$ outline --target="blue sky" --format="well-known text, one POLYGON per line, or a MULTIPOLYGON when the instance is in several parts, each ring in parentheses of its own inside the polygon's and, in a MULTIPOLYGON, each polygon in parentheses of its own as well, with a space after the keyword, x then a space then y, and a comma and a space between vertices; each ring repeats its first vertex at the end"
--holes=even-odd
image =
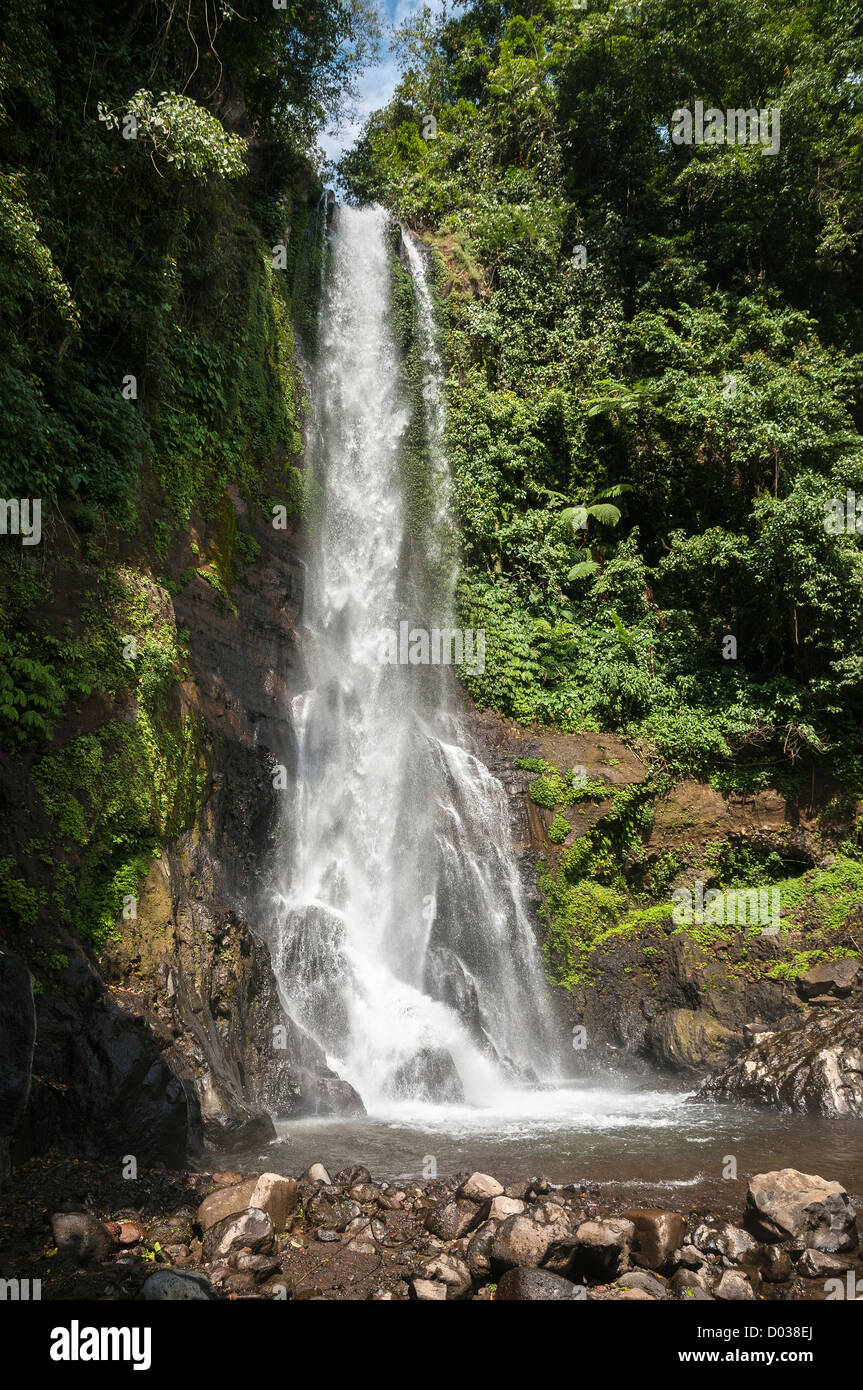
POLYGON ((443 8, 442 0, 379 0, 379 10, 383 21, 384 33, 380 61, 366 71, 358 83, 359 97, 356 120, 345 124, 336 130, 325 130, 317 142, 330 158, 336 159, 353 144, 360 132, 366 118, 371 112, 386 104, 394 91, 399 75, 394 56, 388 49, 388 25, 399 24, 422 9, 425 3, 435 14, 443 8))

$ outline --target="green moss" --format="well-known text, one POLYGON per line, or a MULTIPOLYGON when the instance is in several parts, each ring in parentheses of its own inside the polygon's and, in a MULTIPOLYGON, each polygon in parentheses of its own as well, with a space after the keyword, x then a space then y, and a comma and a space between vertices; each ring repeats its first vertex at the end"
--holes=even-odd
POLYGON ((570 833, 571 827, 565 817, 561 814, 557 814, 547 832, 548 839, 554 844, 562 844, 570 833))

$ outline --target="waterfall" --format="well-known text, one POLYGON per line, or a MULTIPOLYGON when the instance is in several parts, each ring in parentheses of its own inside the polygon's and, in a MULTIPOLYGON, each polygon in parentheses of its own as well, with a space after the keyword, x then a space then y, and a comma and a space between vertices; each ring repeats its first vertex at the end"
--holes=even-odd
MULTIPOLYGON (((449 670, 383 660, 381 633, 424 627, 432 615, 418 610, 422 590, 408 543, 401 451, 411 416, 392 319, 393 254, 388 216, 383 209, 340 207, 335 211, 315 362, 308 367, 310 466, 324 493, 310 548, 304 619, 310 685, 293 703, 298 749, 295 799, 290 809, 291 861, 279 902, 274 961, 288 1012, 322 1045, 332 1066, 354 1086, 373 1115, 409 1102, 492 1104, 516 1085, 547 1078, 554 1070, 542 969, 514 859, 506 791, 472 750, 449 670)), ((444 439, 444 391, 431 299, 420 251, 405 239, 415 298, 416 339, 422 366, 427 455, 434 497, 427 551, 435 559, 447 555, 449 482, 444 439)))

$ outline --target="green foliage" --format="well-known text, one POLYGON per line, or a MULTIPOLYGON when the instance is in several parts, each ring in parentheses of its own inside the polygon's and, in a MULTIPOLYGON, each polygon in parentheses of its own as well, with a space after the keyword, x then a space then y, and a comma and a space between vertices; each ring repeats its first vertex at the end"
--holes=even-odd
POLYGON ((863 379, 860 260, 863 110, 858 96, 863 42, 839 0, 767 0, 757 10, 718 0, 696 15, 686 0, 646 0, 634 7, 596 0, 583 12, 560 0, 523 9, 474 1, 453 17, 424 14, 399 31, 402 79, 389 106, 373 114, 341 170, 353 197, 381 200, 425 235, 442 261, 449 449, 464 559, 458 595, 461 623, 486 630, 486 670, 464 678, 473 698, 521 721, 627 732, 660 769, 744 783, 825 759, 861 792, 863 553, 859 534, 828 534, 824 504, 850 489, 863 496, 863 441, 857 404, 863 379), (675 145, 667 136, 671 112, 696 100, 723 108, 781 106, 783 139, 776 157, 744 146, 675 145), (729 634, 737 639, 736 660, 722 654, 729 634))

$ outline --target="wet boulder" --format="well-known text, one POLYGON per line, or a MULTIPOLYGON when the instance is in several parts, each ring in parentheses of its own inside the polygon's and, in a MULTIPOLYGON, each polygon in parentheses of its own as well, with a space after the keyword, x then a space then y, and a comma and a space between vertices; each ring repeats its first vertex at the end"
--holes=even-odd
POLYGON ((841 1011, 816 1014, 805 1022, 765 1036, 717 1075, 708 1079, 697 1094, 699 1099, 754 1103, 831 1116, 863 1116, 863 1010, 846 1009, 841 1011))
POLYGON ((425 1224, 428 1231, 433 1235, 444 1241, 456 1240, 472 1231, 481 1221, 484 1208, 477 1203, 461 1199, 440 1201, 427 1215, 425 1224))
POLYGON ((629 1269, 631 1250, 636 1237, 636 1228, 633 1222, 625 1218, 611 1217, 606 1219, 582 1222, 575 1232, 575 1242, 570 1269, 572 1276, 582 1275, 599 1279, 612 1279, 629 1269))
POLYGON ((388 1089, 393 1098, 425 1101, 442 1104, 463 1104, 465 1099, 462 1083, 450 1053, 446 1049, 426 1047, 421 1049, 412 1057, 396 1068, 390 1079, 388 1089))
POLYGON ((839 1183, 790 1169, 784 1169, 754 1176, 749 1180, 744 1220, 748 1229, 765 1242, 786 1242, 793 1248, 818 1250, 833 1254, 854 1250, 858 1242, 855 1211, 846 1192, 839 1183))
POLYGON ((633 1245, 633 1262, 646 1269, 664 1273, 673 1265, 676 1252, 682 1247, 686 1231, 686 1222, 684 1217, 677 1213, 658 1209, 636 1209, 622 1214, 635 1226, 635 1237, 633 1245))

